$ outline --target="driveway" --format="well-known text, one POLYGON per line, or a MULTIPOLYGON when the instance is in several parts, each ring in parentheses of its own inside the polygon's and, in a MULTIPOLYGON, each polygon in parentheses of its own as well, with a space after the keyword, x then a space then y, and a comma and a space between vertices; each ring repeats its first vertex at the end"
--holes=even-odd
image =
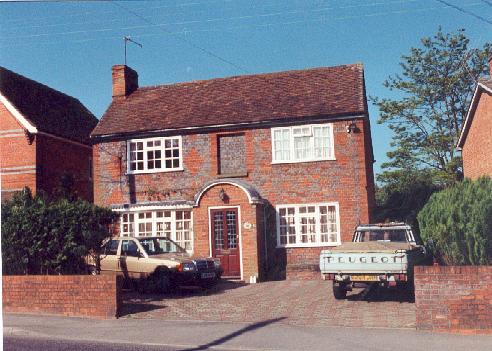
POLYGON ((381 328, 415 328, 415 305, 408 296, 403 296, 396 291, 385 291, 381 293, 373 289, 355 289, 347 300, 338 301, 332 297, 331 282, 321 281, 276 281, 247 285, 236 282, 224 281, 217 286, 207 291, 196 289, 181 289, 175 293, 163 295, 152 294, 140 295, 135 292, 125 292, 123 298, 122 318, 177 320, 247 322, 257 322, 278 319, 285 324, 311 326, 335 326, 381 328))

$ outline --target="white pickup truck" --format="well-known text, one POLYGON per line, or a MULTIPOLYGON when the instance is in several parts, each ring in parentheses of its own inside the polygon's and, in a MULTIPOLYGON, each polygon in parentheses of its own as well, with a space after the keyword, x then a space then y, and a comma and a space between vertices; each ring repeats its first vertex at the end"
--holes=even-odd
POLYGON ((335 248, 322 251, 320 255, 320 269, 323 279, 333 281, 333 291, 335 299, 344 299, 348 291, 352 290, 354 283, 363 283, 367 284, 378 283, 384 286, 413 285, 413 266, 425 259, 426 255, 424 246, 417 242, 410 226, 404 223, 396 223, 359 225, 356 229, 351 242, 347 242, 335 248))

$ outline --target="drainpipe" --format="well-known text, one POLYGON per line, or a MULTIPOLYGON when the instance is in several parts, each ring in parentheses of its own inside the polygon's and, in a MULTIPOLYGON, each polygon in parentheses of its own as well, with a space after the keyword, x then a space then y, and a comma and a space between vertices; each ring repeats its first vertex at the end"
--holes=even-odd
POLYGON ((265 265, 266 273, 268 270, 268 254, 267 235, 267 231, 266 210, 266 206, 267 205, 263 204, 263 215, 264 237, 264 241, 265 259, 265 265))

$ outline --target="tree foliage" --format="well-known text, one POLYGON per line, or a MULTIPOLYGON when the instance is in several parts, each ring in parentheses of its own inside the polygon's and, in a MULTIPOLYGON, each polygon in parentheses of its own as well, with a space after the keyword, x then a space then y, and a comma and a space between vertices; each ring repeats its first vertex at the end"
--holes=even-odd
POLYGON ((15 193, 13 199, 2 204, 2 262, 4 274, 68 274, 85 273, 84 257, 89 254, 99 252, 102 241, 110 235, 109 226, 115 220, 115 215, 111 210, 99 207, 85 201, 77 199, 58 198, 51 200, 39 195, 33 197, 29 189, 25 188, 22 192, 15 193))
POLYGON ((427 202, 432 194, 437 191, 442 189, 432 182, 432 177, 425 171, 418 172, 398 172, 397 176, 394 181, 388 182, 382 187, 378 187, 376 193, 376 201, 377 205, 375 219, 378 222, 395 221, 402 221, 411 225, 414 230, 418 232, 418 226, 417 215, 427 202))
POLYGON ((399 179, 401 174, 410 173, 425 169, 428 175, 437 183, 447 185, 462 178, 462 162, 460 156, 456 151, 456 145, 478 77, 486 73, 488 69, 487 60, 492 52, 492 46, 488 43, 479 49, 471 49, 463 29, 453 33, 443 33, 440 28, 434 36, 421 39, 421 48, 411 48, 409 55, 403 56, 400 65, 403 73, 388 77, 384 84, 389 90, 397 92, 399 97, 395 98, 372 99, 380 111, 379 123, 385 123, 394 132, 391 144, 392 151, 388 152, 389 161, 383 164, 382 168, 387 170, 377 178, 382 184, 399 179))
POLYGON ((429 201, 418 215, 418 219, 422 237, 424 241, 432 239, 432 248, 434 252, 445 264, 460 265, 484 265, 492 263, 492 180, 486 176, 475 181, 467 180, 432 195, 429 201))

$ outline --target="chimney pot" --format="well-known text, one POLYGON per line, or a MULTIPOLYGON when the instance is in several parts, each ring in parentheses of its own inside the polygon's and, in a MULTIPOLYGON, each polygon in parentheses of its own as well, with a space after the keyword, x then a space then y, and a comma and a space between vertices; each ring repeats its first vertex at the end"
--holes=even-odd
POLYGON ((136 71, 129 67, 125 65, 114 65, 112 68, 112 98, 125 97, 129 95, 133 92, 138 89, 138 75, 136 71))

